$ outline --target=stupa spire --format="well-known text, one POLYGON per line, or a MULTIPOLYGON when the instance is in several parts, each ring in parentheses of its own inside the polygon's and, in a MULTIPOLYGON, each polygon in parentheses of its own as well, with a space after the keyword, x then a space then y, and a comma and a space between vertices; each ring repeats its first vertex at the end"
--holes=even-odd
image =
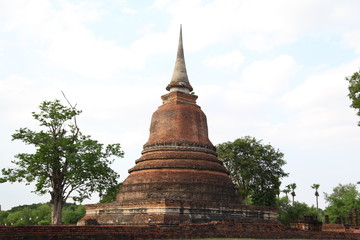
POLYGON ((189 82, 189 81, 186 69, 184 54, 182 36, 182 27, 180 24, 180 31, 178 48, 175 65, 171 81, 165 89, 171 92, 175 91, 179 91, 187 93, 191 92, 193 89, 189 82))

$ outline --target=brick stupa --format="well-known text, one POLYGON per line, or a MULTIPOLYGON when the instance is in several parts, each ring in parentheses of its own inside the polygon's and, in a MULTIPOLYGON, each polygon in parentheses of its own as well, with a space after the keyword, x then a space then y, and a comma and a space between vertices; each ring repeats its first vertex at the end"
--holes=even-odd
POLYGON ((110 225, 179 224, 201 223, 219 221, 254 222, 271 222, 276 221, 276 210, 272 208, 242 205, 239 195, 235 191, 235 187, 221 161, 218 160, 215 148, 208 137, 207 119, 200 107, 196 103, 197 96, 191 93, 193 89, 188 79, 185 63, 182 40, 182 32, 180 27, 180 36, 175 66, 172 78, 166 89, 170 92, 162 96, 163 103, 153 114, 151 122, 149 139, 143 147, 142 156, 136 161, 136 165, 129 170, 129 175, 123 183, 120 191, 115 202, 104 204, 96 204, 86 205, 86 215, 77 225, 88 225, 93 224, 110 225))

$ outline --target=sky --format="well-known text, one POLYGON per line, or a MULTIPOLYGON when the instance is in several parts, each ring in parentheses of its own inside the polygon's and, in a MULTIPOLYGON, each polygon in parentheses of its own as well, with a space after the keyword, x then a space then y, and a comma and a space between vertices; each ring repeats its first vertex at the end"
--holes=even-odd
MULTIPOLYGON (((188 77, 198 98, 197 103, 207 116, 210 139, 214 145, 246 136, 252 136, 284 153, 285 164, 284 169, 290 176, 282 180, 282 188, 291 183, 297 183, 295 200, 315 205, 314 191, 310 186, 315 183, 320 184, 319 208, 325 208, 324 193, 331 193, 333 188, 339 185, 358 182, 360 130, 355 110, 350 107, 346 78, 360 69, 360 1, 354 0, 270 0, 182 0, 131 1, 119 0, 91 0, 87 1, 65 0, 0 0, 0 168, 15 167, 11 162, 17 153, 33 152, 34 148, 19 141, 12 141, 11 135, 20 128, 40 129, 30 113, 37 111, 41 101, 58 99, 67 104, 61 92, 83 112, 78 118, 78 124, 82 132, 103 143, 120 143, 125 153, 125 158, 116 160, 112 166, 121 176, 120 180, 125 180, 127 172, 141 155, 143 144, 147 141, 152 113, 162 104, 160 96, 167 93, 165 89, 171 78, 176 56, 180 23, 183 28, 183 41, 188 77)), ((15 206, 49 201, 50 195, 39 196, 33 193, 34 185, 0 183, 0 204, 5 211, 15 206)), ((98 199, 96 194, 84 203, 96 203, 98 199)))

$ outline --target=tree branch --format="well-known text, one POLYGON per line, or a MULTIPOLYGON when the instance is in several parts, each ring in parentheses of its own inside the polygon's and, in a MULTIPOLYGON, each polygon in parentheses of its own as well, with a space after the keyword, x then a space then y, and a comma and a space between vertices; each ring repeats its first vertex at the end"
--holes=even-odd
MULTIPOLYGON (((74 117, 74 125, 76 129, 76 131, 74 135, 73 142, 74 142, 79 132, 79 128, 77 124, 76 115, 74 117)), ((61 91, 65 99, 73 110, 77 109, 76 108, 76 103, 74 107, 69 100, 67 98, 64 92, 62 91, 61 91)))

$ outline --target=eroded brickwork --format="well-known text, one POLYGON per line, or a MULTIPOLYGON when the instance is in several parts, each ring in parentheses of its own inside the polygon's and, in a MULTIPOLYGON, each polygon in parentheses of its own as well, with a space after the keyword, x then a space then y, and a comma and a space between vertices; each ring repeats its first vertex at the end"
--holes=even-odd
POLYGON ((276 209, 241 205, 241 200, 235 189, 227 171, 217 157, 215 149, 208 137, 208 132, 206 116, 196 104, 197 95, 174 91, 162 96, 163 103, 152 116, 149 139, 144 146, 141 157, 136 161, 136 165, 129 170, 130 175, 123 183, 116 202, 109 204, 98 204, 86 206, 87 214, 79 223, 80 226, 96 222, 100 224, 132 225, 141 224, 187 224, 217 221, 260 222, 266 221, 274 222, 276 217, 276 209))

